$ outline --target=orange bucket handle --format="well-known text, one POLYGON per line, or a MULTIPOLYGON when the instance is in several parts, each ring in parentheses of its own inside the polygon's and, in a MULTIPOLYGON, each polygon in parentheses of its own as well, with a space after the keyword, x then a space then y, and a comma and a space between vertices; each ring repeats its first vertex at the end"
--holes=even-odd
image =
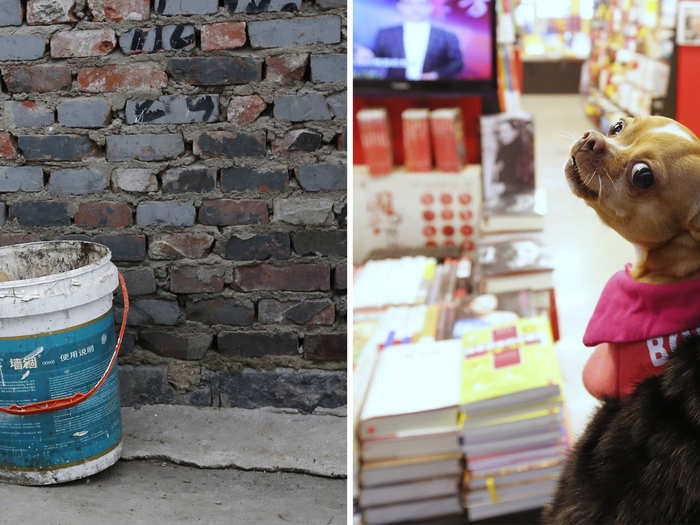
POLYGON ((90 389, 87 393, 77 393, 71 396, 45 401, 36 402, 24 405, 11 405, 8 407, 0 407, 0 412, 17 415, 23 415, 38 414, 72 407, 84 401, 94 394, 103 384, 109 375, 117 359, 124 336, 129 308, 129 299, 127 290, 124 279, 121 273, 118 273, 119 281, 123 296, 124 304, 124 309, 120 332, 117 341, 114 352, 108 367, 97 384, 90 389))

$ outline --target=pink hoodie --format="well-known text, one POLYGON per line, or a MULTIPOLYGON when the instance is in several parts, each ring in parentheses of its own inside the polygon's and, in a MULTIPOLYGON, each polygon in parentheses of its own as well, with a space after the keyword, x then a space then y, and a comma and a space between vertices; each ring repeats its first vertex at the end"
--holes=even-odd
POLYGON ((637 282, 629 276, 630 264, 623 271, 617 272, 607 283, 598 302, 583 339, 585 346, 598 346, 585 365, 583 374, 584 385, 593 396, 600 399, 607 397, 623 398, 630 394, 639 382, 648 377, 661 373, 670 354, 677 346, 679 339, 694 332, 700 334, 700 279, 661 285, 637 282))

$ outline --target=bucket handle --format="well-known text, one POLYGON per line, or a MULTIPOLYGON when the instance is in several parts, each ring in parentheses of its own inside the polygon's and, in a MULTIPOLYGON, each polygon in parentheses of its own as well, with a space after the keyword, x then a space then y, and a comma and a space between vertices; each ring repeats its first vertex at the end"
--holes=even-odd
POLYGON ((108 367, 97 384, 90 389, 87 393, 77 393, 71 396, 45 401, 36 402, 19 406, 14 404, 7 407, 0 407, 0 412, 16 415, 27 415, 44 413, 72 407, 84 401, 94 394, 103 384, 106 380, 116 362, 123 339, 126 327, 126 323, 129 309, 129 298, 125 282, 121 273, 118 273, 119 281, 123 296, 124 304, 124 309, 120 332, 111 360, 108 367))

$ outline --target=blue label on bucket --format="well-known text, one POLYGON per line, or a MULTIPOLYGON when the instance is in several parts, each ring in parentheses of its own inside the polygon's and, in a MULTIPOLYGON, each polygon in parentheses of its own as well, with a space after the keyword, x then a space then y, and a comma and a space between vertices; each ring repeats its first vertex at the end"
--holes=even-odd
MULTIPOLYGON (((116 343, 113 314, 111 310, 106 316, 81 327, 38 337, 0 339, 0 406, 18 405, 70 396, 78 392, 86 393, 98 382, 109 365, 116 343)), ((121 422, 117 368, 116 363, 108 378, 99 390, 89 398, 73 407, 47 413, 22 416, 0 413, 0 469, 36 470, 73 465, 101 455, 113 448, 121 438, 121 422)))

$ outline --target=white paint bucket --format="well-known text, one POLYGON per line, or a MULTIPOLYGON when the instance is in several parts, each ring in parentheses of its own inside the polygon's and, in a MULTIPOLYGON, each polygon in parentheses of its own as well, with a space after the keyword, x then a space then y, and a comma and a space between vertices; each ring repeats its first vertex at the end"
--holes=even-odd
POLYGON ((0 282, 0 480, 22 484, 41 485, 65 482, 89 476, 114 464, 121 455, 121 419, 116 358, 123 334, 128 303, 128 297, 120 275, 112 263, 109 249, 99 244, 76 241, 35 242, 0 248, 0 276, 10 281, 0 282), (124 293, 125 313, 119 340, 115 335, 112 305, 113 293, 121 281, 124 293))

